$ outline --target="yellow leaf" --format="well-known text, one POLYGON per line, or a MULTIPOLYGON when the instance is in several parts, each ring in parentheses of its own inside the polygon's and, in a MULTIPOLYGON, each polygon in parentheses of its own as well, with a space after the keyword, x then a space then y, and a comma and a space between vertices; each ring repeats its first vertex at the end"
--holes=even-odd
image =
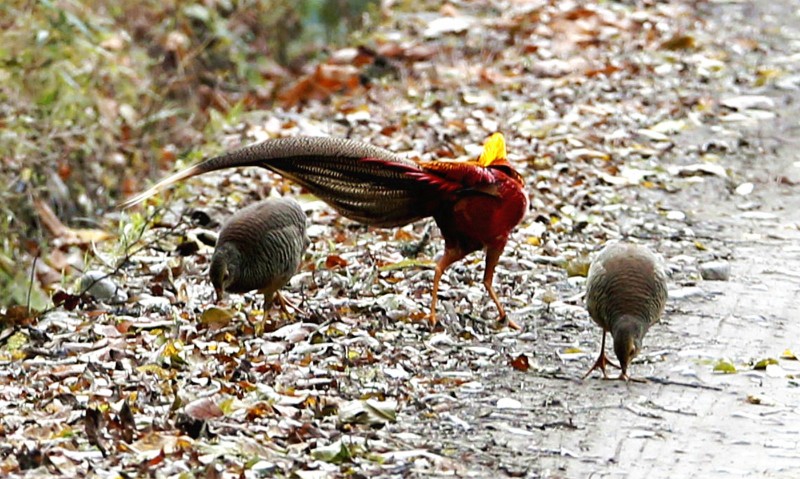
POLYGON ((781 355, 781 359, 794 360, 798 360, 798 358, 795 353, 793 353, 790 349, 786 349, 781 355))
POLYGON ((701 242, 695 239, 694 244, 697 250, 704 251, 707 249, 705 245, 701 242))
POLYGON ((758 370, 764 370, 766 369, 768 365, 774 364, 778 364, 777 360, 773 358, 767 358, 759 361, 754 365, 753 369, 758 370))
POLYGON ((719 360, 716 364, 713 369, 714 372, 720 372, 726 374, 732 374, 737 372, 736 368, 731 362, 724 360, 719 360))
POLYGON ((563 352, 565 354, 572 354, 583 353, 583 350, 579 349, 581 348, 572 347, 568 347, 570 348, 566 348, 563 352))
POLYGON ((219 407, 225 415, 228 415, 235 411, 234 405, 235 406, 235 397, 230 397, 220 402, 219 407))
POLYGON ((221 328, 229 324, 234 315, 230 310, 217 307, 210 307, 203 312, 200 317, 200 322, 208 327, 221 328))
POLYGON ((590 267, 590 260, 586 257, 579 257, 574 259, 567 262, 565 268, 569 277, 573 277, 578 276, 584 277, 588 276, 588 272, 590 267))
POLYGON ((769 83, 773 80, 779 77, 783 74, 783 71, 779 69, 759 68, 757 71, 756 86, 763 86, 769 83))
POLYGON ((164 349, 163 356, 170 358, 178 357, 183 349, 183 345, 181 341, 177 340, 170 340, 166 345, 164 349))
POLYGON ((487 167, 497 160, 506 158, 506 148, 503 134, 498 132, 493 134, 485 141, 483 150, 478 161, 481 166, 487 167))
POLYGON ((6 342, 8 351, 13 352, 19 351, 22 347, 28 343, 28 336, 21 332, 17 332, 10 337, 6 342))
POLYGON ((530 245, 537 246, 541 245, 541 237, 532 236, 528 238, 527 238, 526 242, 530 245))

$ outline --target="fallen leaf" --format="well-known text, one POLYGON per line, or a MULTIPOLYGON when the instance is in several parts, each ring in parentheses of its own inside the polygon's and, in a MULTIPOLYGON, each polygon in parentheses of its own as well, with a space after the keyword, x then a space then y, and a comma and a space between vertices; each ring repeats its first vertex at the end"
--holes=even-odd
POLYGON ((786 349, 781 355, 781 359, 794 360, 798 360, 798 357, 790 349, 786 349))
POLYGON ((326 259, 325 264, 326 268, 331 269, 338 267, 346 267, 348 264, 347 260, 343 259, 340 255, 329 255, 326 259))
POLYGON ((234 316, 233 312, 227 309, 212 306, 203 312, 200 317, 200 323, 214 329, 219 329, 228 325, 234 316))
POLYGON ((660 45, 660 49, 671 50, 686 50, 695 49, 697 45, 694 37, 690 35, 678 34, 667 40, 660 45))
POLYGON ((517 356, 517 357, 510 361, 511 366, 515 369, 523 372, 527 372, 530 366, 528 358, 525 354, 521 354, 517 356))
POLYGON ((219 407, 215 401, 210 398, 206 397, 192 401, 184 407, 185 414, 194 419, 206 421, 207 420, 217 418, 224 416, 223 410, 219 407))
POLYGON ((773 358, 768 358, 760 360, 753 366, 754 371, 755 370, 766 370, 768 365, 774 365, 779 364, 777 360, 773 358))
POLYGON ((726 360, 720 360, 714 365, 713 371, 725 374, 733 374, 737 372, 735 366, 730 362, 726 360))

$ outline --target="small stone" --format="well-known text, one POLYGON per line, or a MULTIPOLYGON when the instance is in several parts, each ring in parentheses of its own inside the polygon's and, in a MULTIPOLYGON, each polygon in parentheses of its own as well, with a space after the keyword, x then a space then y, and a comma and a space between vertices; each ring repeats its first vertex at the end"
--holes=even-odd
POLYGON ((670 290, 668 296, 673 299, 684 299, 694 297, 699 297, 705 295, 702 289, 693 285, 688 287, 684 287, 673 290, 670 290))
POLYGON ((711 280, 726 281, 730 279, 731 268, 729 261, 720 260, 716 261, 712 261, 700 264, 699 266, 699 272, 704 280, 711 280))
POLYGON ((118 303, 125 302, 128 298, 127 293, 118 286, 108 274, 100 271, 89 271, 81 277, 80 284, 80 289, 87 292, 99 301, 105 301, 111 303, 118 303))
POLYGON ((736 96, 723 99, 720 103, 724 106, 731 109, 739 111, 745 110, 756 109, 768 110, 774 108, 775 104, 774 100, 769 97, 758 95, 743 95, 741 96, 736 96))
POLYGON ((159 296, 152 296, 148 294, 140 294, 137 301, 139 305, 140 305, 148 311, 166 312, 169 311, 170 306, 170 302, 168 298, 159 296))
POLYGON ((742 196, 746 196, 753 192, 754 188, 754 187, 753 183, 747 182, 748 183, 743 183, 738 186, 735 190, 735 194, 742 196))
POLYGON ((509 398, 499 398, 495 406, 499 409, 518 409, 522 408, 521 402, 515 399, 509 398))

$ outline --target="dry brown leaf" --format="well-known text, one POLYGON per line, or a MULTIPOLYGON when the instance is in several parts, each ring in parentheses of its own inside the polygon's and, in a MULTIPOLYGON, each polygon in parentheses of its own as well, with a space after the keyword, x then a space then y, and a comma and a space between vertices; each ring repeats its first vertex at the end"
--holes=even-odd
POLYGON ((104 241, 114 237, 112 235, 102 230, 92 229, 72 229, 63 224, 44 200, 36 200, 34 204, 40 219, 42 223, 53 236, 62 240, 68 244, 89 244, 104 241))
POLYGON ((523 372, 527 372, 530 366, 528 358, 525 354, 521 354, 510 361, 510 365, 515 369, 523 372))
POLYGON ((191 402, 184 407, 184 412, 191 418, 199 420, 207 420, 217 418, 224 416, 224 413, 217 403, 208 397, 195 400, 191 402))

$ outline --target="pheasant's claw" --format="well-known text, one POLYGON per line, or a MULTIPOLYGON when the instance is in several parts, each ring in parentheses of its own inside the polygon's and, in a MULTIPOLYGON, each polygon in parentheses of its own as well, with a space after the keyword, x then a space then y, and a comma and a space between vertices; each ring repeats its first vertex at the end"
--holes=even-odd
POLYGON ((643 383, 648 383, 647 379, 643 378, 635 378, 627 377, 627 380, 630 382, 643 383))
POLYGON ((431 311, 426 317, 428 321, 431 331, 435 331, 437 327, 438 323, 437 318, 435 311, 431 311))
POLYGON ((310 314, 283 296, 280 292, 276 292, 275 296, 278 300, 282 311, 286 316, 292 318, 292 314, 288 311, 288 307, 291 307, 295 312, 299 313, 304 316, 310 316, 310 314))
POLYGON ((510 317, 504 315, 498 319, 498 324, 502 324, 507 323, 507 327, 520 331, 523 329, 520 325, 513 320, 509 318, 510 317))
MULTIPOLYGON (((582 378, 583 380, 590 375, 590 373, 597 369, 601 371, 604 379, 608 379, 608 376, 605 370, 605 366, 609 365, 616 368, 620 368, 619 366, 609 360, 603 351, 601 351, 600 355, 591 368, 585 374, 582 378)), ((620 377, 621 379, 623 375, 621 373, 620 377)))

